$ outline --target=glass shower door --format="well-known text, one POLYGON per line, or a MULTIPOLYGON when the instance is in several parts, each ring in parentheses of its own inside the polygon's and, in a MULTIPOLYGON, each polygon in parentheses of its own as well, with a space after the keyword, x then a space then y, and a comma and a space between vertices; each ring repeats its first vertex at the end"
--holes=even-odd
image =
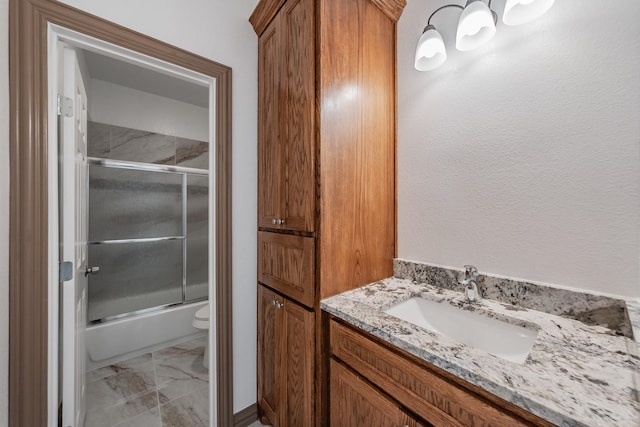
POLYGON ((208 294, 208 200, 209 193, 208 188, 208 176, 201 176, 187 175, 186 227, 186 256, 185 279, 185 302, 206 298, 208 294))
POLYGON ((89 187, 89 253, 90 265, 100 266, 100 274, 90 276, 88 316, 90 321, 103 320, 155 307, 184 302, 184 282, 186 225, 184 219, 184 174, 143 170, 133 170, 92 164, 90 168, 89 187))

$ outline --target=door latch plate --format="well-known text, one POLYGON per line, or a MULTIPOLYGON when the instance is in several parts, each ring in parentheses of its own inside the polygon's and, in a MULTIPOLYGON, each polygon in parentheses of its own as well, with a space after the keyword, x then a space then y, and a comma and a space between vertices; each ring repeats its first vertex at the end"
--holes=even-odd
POLYGON ((73 279, 73 263, 69 261, 64 261, 66 262, 61 262, 59 265, 59 281, 62 282, 68 281, 72 279, 73 279))

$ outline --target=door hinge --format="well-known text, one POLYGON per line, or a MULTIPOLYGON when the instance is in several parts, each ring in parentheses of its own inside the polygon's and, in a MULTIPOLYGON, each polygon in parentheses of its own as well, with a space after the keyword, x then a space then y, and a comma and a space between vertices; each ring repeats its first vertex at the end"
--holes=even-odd
POLYGON ((73 117, 73 101, 72 99, 58 94, 57 99, 57 114, 60 116, 69 117, 73 117))
POLYGON ((59 281, 62 282, 68 281, 72 279, 73 279, 73 263, 69 261, 67 261, 59 263, 59 281))

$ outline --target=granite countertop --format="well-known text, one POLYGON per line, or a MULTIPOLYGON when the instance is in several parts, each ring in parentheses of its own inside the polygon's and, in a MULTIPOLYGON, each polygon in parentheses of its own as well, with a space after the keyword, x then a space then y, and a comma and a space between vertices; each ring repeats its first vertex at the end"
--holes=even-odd
MULTIPOLYGON (((640 406, 638 394, 640 389, 640 353, 637 342, 604 326, 591 325, 569 318, 486 299, 479 303, 468 303, 461 292, 407 279, 393 277, 323 300, 320 305, 323 310, 392 344, 557 425, 564 426, 616 426, 627 427, 640 426, 640 406), (387 314, 382 311, 414 296, 451 304, 519 325, 535 324, 539 329, 536 341, 524 364, 516 364, 426 330, 387 314)), ((640 303, 629 302, 627 312, 636 336, 640 336, 640 303)))

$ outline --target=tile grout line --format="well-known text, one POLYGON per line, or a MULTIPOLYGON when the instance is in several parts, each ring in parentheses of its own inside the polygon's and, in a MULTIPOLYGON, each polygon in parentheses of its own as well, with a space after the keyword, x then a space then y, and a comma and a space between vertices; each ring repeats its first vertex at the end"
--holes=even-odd
POLYGON ((157 407, 158 415, 160 422, 160 427, 162 427, 163 423, 162 418, 162 412, 160 407, 159 394, 158 380, 157 375, 156 361, 155 352, 151 352, 152 357, 152 361, 154 373, 154 377, 155 391, 157 407))

